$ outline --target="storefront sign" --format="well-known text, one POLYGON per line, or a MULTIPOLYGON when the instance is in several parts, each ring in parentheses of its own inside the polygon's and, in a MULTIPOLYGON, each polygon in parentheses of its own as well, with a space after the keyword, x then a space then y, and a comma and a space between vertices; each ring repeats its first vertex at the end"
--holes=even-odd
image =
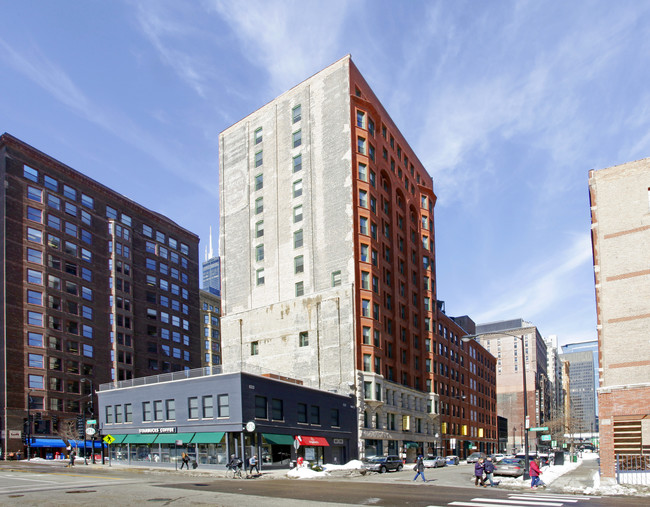
POLYGON ((162 427, 158 427, 160 428, 142 428, 138 430, 140 434, 170 434, 177 433, 177 428, 175 427, 170 427, 166 428, 162 427))
POLYGON ((344 439, 333 438, 332 441, 334 445, 344 445, 344 439))

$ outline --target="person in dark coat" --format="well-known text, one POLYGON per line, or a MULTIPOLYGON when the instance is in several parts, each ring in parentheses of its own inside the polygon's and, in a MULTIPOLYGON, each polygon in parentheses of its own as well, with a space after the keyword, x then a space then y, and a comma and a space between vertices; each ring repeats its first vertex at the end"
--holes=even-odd
POLYGON ((487 487, 483 478, 484 470, 484 459, 480 458, 475 465, 475 469, 474 473, 475 477, 475 486, 479 486, 487 487))
POLYGON ((425 468, 423 462, 423 456, 419 455, 415 464, 414 469, 417 472, 413 480, 413 481, 417 481, 418 475, 422 477, 423 482, 427 482, 425 477, 424 474, 424 470, 425 468))
POLYGON ((493 475, 493 474, 495 470, 495 466, 493 462, 491 457, 487 457, 485 462, 484 465, 484 469, 486 476, 487 480, 489 480, 491 488, 492 487, 494 487, 498 485, 494 482, 493 475))

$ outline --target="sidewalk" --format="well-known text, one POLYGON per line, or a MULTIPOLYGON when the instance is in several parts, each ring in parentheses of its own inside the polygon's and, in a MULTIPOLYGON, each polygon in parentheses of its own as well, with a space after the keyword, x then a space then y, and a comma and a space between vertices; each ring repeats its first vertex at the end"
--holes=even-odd
POLYGON ((599 472, 599 460, 594 459, 582 460, 581 464, 576 468, 571 470, 555 479, 546 489, 550 492, 556 493, 577 492, 583 492, 588 488, 594 488, 594 476, 597 476, 599 472))

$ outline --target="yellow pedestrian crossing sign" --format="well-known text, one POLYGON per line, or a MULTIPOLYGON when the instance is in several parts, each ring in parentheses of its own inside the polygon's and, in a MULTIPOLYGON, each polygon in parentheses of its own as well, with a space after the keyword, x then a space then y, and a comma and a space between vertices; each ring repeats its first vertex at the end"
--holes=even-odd
POLYGON ((103 439, 104 442, 110 445, 111 444, 115 441, 115 439, 112 435, 108 434, 110 435, 106 435, 103 439))

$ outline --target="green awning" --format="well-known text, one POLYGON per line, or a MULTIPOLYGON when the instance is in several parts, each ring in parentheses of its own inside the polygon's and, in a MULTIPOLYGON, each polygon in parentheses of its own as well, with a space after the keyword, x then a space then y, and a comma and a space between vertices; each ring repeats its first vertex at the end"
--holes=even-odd
POLYGON ((292 445, 294 441, 294 437, 290 435, 277 434, 261 433, 268 443, 278 445, 292 445))
POLYGON ((405 448, 419 448, 420 444, 413 442, 408 442, 405 444, 405 448))
POLYGON ((123 442, 127 435, 113 434, 111 432, 111 436, 115 439, 112 443, 111 445, 120 444, 123 442))
POLYGON ((196 432, 190 443, 220 443, 224 436, 225 432, 206 432, 200 433, 196 432))
POLYGON ((159 434, 130 434, 125 437, 122 443, 135 444, 152 444, 158 435, 159 434))
POLYGON ((194 435, 194 433, 167 433, 163 434, 159 434, 154 442, 157 444, 174 444, 177 440, 181 440, 185 444, 189 443, 191 439, 194 435))

